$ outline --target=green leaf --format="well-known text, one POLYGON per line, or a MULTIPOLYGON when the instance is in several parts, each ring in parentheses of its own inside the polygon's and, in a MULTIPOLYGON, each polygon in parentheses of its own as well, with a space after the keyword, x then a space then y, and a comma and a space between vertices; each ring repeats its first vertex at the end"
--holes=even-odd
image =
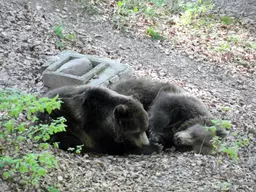
POLYGON ((22 163, 19 169, 20 173, 27 173, 29 171, 28 166, 24 163, 22 163))
POLYGON ((43 168, 38 168, 37 171, 38 175, 41 176, 45 176, 47 172, 47 170, 43 168))
POLYGON ((224 24, 229 25, 235 22, 235 21, 232 17, 228 16, 223 16, 222 15, 221 20, 224 24))
POLYGON ((13 132, 14 128, 14 123, 12 119, 8 121, 5 125, 5 126, 9 132, 13 132))
POLYGON ((163 38, 158 32, 155 32, 153 28, 149 28, 147 31, 147 32, 149 35, 149 37, 150 35, 152 39, 155 40, 164 40, 164 36, 163 38))
POLYGON ((231 122, 226 120, 223 120, 222 123, 222 128, 229 129, 231 128, 231 122))
POLYGON ((134 7, 133 12, 136 13, 138 12, 138 8, 136 7, 134 7))
POLYGON ((41 138, 41 136, 35 136, 34 139, 35 141, 39 141, 41 138))
POLYGON ((70 33, 66 35, 65 38, 69 39, 70 40, 76 39, 75 38, 75 34, 74 33, 70 33))
POLYGON ((32 185, 36 185, 38 182, 40 178, 38 177, 34 177, 36 178, 32 179, 31 183, 32 185))
POLYGON ((118 1, 117 4, 118 7, 120 7, 124 4, 123 3, 122 1, 118 1))
POLYGON ((58 142, 54 142, 53 145, 54 148, 59 148, 59 143, 58 142))
POLYGON ((18 142, 20 142, 24 140, 26 138, 22 136, 18 136, 17 139, 18 142))
POLYGON ((232 108, 228 107, 222 107, 221 110, 224 111, 228 111, 232 108))
POLYGON ((17 118, 22 110, 23 109, 19 106, 15 106, 15 107, 11 109, 13 110, 9 113, 16 118, 17 118))
POLYGON ((40 146, 41 147, 46 150, 50 148, 48 147, 50 147, 48 143, 41 143, 40 146))
POLYGON ((3 174, 3 178, 6 179, 8 179, 10 175, 9 172, 4 172, 3 174))
POLYGON ((61 41, 57 41, 56 43, 59 48, 63 48, 64 46, 63 42, 61 41))
POLYGON ((18 127, 18 131, 20 132, 24 132, 25 130, 25 126, 26 124, 25 123, 21 123, 18 127))
POLYGON ((53 186, 52 186, 48 188, 48 192, 62 192, 56 188, 53 186))
POLYGON ((210 132, 215 132, 216 131, 216 127, 214 126, 210 126, 212 127, 208 127, 208 130, 212 131, 210 132))
POLYGON ((61 38, 63 38, 63 29, 61 25, 57 25, 59 26, 54 26, 53 29, 54 30, 56 35, 61 38))

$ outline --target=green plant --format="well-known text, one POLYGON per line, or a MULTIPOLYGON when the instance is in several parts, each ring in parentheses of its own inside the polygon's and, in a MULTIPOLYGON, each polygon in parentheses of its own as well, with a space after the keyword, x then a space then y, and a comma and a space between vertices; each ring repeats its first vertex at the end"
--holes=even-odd
POLYGON ((123 1, 118 1, 117 4, 118 10, 117 8, 118 14, 119 14, 123 16, 127 16, 131 14, 136 14, 138 11, 139 2, 137 2, 129 0, 121 0, 123 1))
POLYGON ((76 148, 68 148, 68 151, 75 151, 75 153, 80 154, 82 150, 83 145, 77 145, 76 148))
POLYGON ((148 28, 147 30, 147 34, 154 40, 164 40, 164 37, 162 36, 152 28, 148 28))
POLYGON ((232 183, 228 182, 223 182, 216 184, 218 185, 220 190, 224 192, 226 191, 230 191, 232 187, 232 183))
POLYGON ((207 12, 207 11, 212 9, 213 7, 212 1, 210 0, 198 0, 194 2, 192 2, 180 3, 180 7, 184 10, 184 12, 181 17, 181 24, 185 24, 185 25, 190 23, 192 18, 195 18, 199 16, 203 13, 207 12))
POLYGON ((63 29, 62 25, 59 24, 59 25, 53 27, 53 29, 57 37, 61 38, 60 39, 64 38, 63 29))
MULTIPOLYGON (((214 136, 211 142, 212 142, 214 150, 219 153, 222 154, 227 155, 233 160, 236 162, 237 162, 239 158, 238 153, 240 148, 243 147, 244 147, 250 142, 251 138, 239 137, 237 132, 236 132, 232 135, 236 137, 235 142, 232 143, 232 145, 228 144, 222 142, 218 136, 214 136)), ((207 128, 213 132, 215 132, 217 128, 215 127, 220 127, 227 130, 231 128, 231 122, 226 120, 212 120, 213 126, 207 128)))
POLYGON ((256 43, 252 42, 247 42, 246 45, 248 48, 256 50, 256 43))
POLYGON ((230 42, 235 43, 233 44, 238 44, 240 41, 238 37, 233 35, 232 36, 228 36, 227 41, 230 42))
POLYGON ((49 192, 62 192, 56 188, 57 187, 51 186, 47 189, 48 191, 49 192))
POLYGON ((225 112, 230 110, 232 108, 225 106, 221 108, 222 109, 220 110, 225 112))
POLYGON ((57 161, 51 153, 47 150, 50 144, 43 142, 48 140, 52 134, 63 131, 65 131, 65 118, 60 118, 47 125, 36 125, 37 118, 35 114, 37 111, 50 113, 55 109, 60 108, 61 102, 57 97, 52 99, 46 98, 41 98, 37 99, 35 95, 22 93, 18 91, 10 89, 5 89, 7 90, 0 89, 0 143, 1 155, 0 160, 1 178, 8 180, 17 179, 21 184, 30 185, 36 185, 42 177, 46 175, 50 169, 58 166, 57 161), (29 150, 33 145, 33 153, 29 150), (37 144, 39 140, 41 144, 37 144))
POLYGON ((223 24, 229 25, 234 23, 237 21, 235 19, 229 16, 223 16, 220 18, 223 24))
POLYGON ((217 52, 226 52, 230 50, 231 48, 229 43, 227 42, 224 43, 219 45, 216 49, 217 52))
POLYGON ((60 24, 56 25, 58 26, 53 26, 53 28, 52 28, 55 33, 56 37, 57 35, 58 40, 56 42, 57 47, 61 48, 60 49, 64 48, 64 40, 67 39, 65 40, 69 40, 71 41, 75 39, 76 37, 75 33, 72 33, 64 34, 63 26, 60 24))
POLYGON ((116 9, 114 17, 114 21, 115 25, 119 30, 126 31, 126 25, 127 27, 130 21, 130 17, 135 15, 137 13, 138 9, 137 7, 131 7, 133 6, 129 4, 129 0, 127 4, 127 1, 125 0, 121 0, 123 1, 118 1, 116 4, 116 9))

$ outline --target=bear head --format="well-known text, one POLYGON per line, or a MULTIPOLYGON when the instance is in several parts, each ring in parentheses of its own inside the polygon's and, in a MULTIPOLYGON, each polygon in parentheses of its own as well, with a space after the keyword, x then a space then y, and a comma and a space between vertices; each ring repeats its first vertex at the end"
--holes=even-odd
POLYGON ((132 99, 126 102, 127 103, 117 105, 114 109, 113 114, 115 125, 114 124, 115 140, 118 142, 123 142, 127 141, 134 144, 139 147, 146 146, 144 145, 149 145, 149 141, 146 132, 148 125, 148 114, 143 108, 142 104, 132 99))

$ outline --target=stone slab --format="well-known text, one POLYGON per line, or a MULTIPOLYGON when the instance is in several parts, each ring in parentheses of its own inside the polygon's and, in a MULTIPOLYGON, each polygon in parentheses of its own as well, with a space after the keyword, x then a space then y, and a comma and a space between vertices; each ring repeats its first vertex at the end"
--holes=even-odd
POLYGON ((97 56, 84 54, 80 54, 76 52, 67 50, 61 52, 56 56, 54 56, 54 59, 50 58, 43 66, 45 69, 43 73, 43 79, 44 85, 50 89, 56 88, 68 85, 80 85, 85 84, 97 86, 104 86, 108 87, 109 85, 114 83, 122 79, 132 77, 133 72, 131 67, 127 64, 123 64, 117 61, 106 58, 102 58, 97 56), (74 75, 75 73, 70 74, 62 72, 60 69, 68 63, 71 63, 77 59, 81 59, 82 58, 87 58, 91 63, 93 68, 87 72, 82 75, 79 71, 77 74, 79 75, 74 75))

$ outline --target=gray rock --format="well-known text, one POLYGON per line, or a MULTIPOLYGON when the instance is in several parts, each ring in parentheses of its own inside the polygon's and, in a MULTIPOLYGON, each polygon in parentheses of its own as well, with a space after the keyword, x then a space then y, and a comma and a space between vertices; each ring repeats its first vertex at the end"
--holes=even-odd
POLYGON ((112 60, 107 58, 100 58, 96 56, 90 55, 80 54, 76 52, 72 51, 63 51, 53 58, 59 58, 59 59, 46 62, 48 66, 43 73, 43 79, 44 85, 50 89, 52 89, 68 85, 78 85, 87 84, 97 86, 102 86, 107 87, 111 84, 115 83, 119 80, 126 78, 130 78, 133 74, 132 69, 128 64, 123 64, 117 61, 112 60))
POLYGON ((88 58, 84 57, 83 58, 73 59, 61 66, 57 71, 58 72, 60 72, 73 75, 80 76, 86 73, 93 68, 92 64, 88 58))

